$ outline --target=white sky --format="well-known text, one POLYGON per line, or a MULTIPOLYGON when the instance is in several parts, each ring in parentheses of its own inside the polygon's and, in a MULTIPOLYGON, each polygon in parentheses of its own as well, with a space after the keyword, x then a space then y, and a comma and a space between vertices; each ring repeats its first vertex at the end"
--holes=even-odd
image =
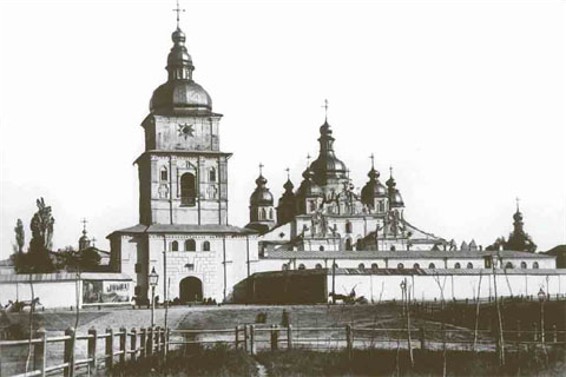
MULTIPOLYGON (((385 181, 390 163, 407 206, 406 218, 418 227, 449 239, 475 241, 486 246, 511 230, 516 196, 520 197, 527 230, 543 251, 566 242, 565 7, 561 1, 383 1, 182 1, 185 12, 181 22, 196 69, 193 77, 213 96, 214 110, 225 115, 221 125, 221 149, 235 153, 230 162, 230 223, 242 226, 247 223, 247 208, 260 160, 265 164, 264 173, 276 198, 281 194, 287 165, 292 169, 292 180, 297 186, 307 153, 318 154, 318 129, 323 121, 322 100, 330 100, 329 121, 333 127, 337 154, 349 166, 356 186, 364 186, 372 152, 385 181)), ((137 169, 131 164, 144 148, 141 122, 147 114, 152 91, 166 79, 166 56, 172 44, 169 36, 175 27, 174 1, 4 1, 0 1, 0 125, 1 191, 0 258, 10 255, 16 218, 23 218, 29 243, 29 222, 35 210, 35 199, 41 196, 53 207, 55 222, 54 248, 77 244, 83 216, 89 220, 89 234, 97 237, 99 247, 109 249, 105 236, 114 230, 138 223, 137 169)))

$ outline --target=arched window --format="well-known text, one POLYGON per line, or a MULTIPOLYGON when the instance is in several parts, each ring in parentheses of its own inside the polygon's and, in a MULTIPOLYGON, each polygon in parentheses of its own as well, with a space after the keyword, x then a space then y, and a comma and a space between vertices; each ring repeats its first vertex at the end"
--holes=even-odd
POLYGON ((289 269, 289 265, 287 264, 283 264, 282 266, 282 270, 284 271, 288 271, 289 269))
POLYGON ((435 269, 435 264, 434 263, 430 263, 428 266, 429 269, 435 269))
POLYGON ((194 239, 189 239, 185 241, 185 251, 195 251, 196 249, 196 243, 194 239))
POLYGON ((260 208, 259 211, 259 220, 265 220, 266 218, 266 209, 264 208, 260 208))
POLYGON ((299 263, 298 270, 304 270, 306 269, 305 265, 301 263, 300 265, 299 263))
POLYGON ((320 246, 319 249, 319 251, 324 251, 324 249, 325 251, 324 246, 320 246))
POLYGON ((505 269, 513 269, 513 264, 511 262, 507 262, 505 266, 505 269))
POLYGON ((345 244, 345 250, 347 251, 351 251, 352 249, 352 243, 351 239, 347 238, 349 239, 346 239, 345 244))
POLYGON ((467 269, 473 269, 474 267, 472 263, 470 262, 468 263, 467 264, 467 269))
POLYGON ((420 268, 420 264, 419 263, 415 263, 413 266, 414 269, 419 269, 420 268))
POLYGON ((316 211, 316 201, 312 200, 308 202, 309 206, 309 212, 313 212, 316 211))
POLYGON ((315 266, 315 269, 319 270, 322 269, 322 265, 319 263, 318 262, 315 266))
POLYGON ((360 271, 364 271, 365 269, 365 265, 362 263, 361 262, 358 266, 358 268, 360 271))
POLYGON ((461 268, 461 264, 457 262, 456 264, 455 262, 454 268, 456 269, 460 269, 461 268))
POLYGON ((404 269, 404 264, 403 263, 399 263, 397 266, 397 269, 404 269))
POLYGON ((181 176, 181 205, 190 206, 194 206, 196 203, 196 193, 195 176, 191 173, 186 173, 181 176))
POLYGON ((363 250, 363 242, 361 238, 356 241, 356 250, 358 251, 363 250))
POLYGON ((179 247, 178 243, 177 241, 173 241, 171 244, 171 251, 178 251, 179 247))
POLYGON ((160 171, 160 180, 163 181, 167 181, 168 179, 168 172, 166 167, 162 167, 160 171))
POLYGON ((527 263, 523 261, 520 263, 520 268, 523 269, 527 269, 527 263))
POLYGON ((379 201, 379 212, 384 212, 385 210, 385 208, 384 201, 379 201))
POLYGON ((209 181, 211 182, 215 182, 216 180, 216 169, 213 167, 211 167, 209 171, 209 181))
POLYGON ((352 223, 349 221, 347 221, 345 225, 345 232, 348 233, 352 233, 352 223))
POLYGON ((539 269, 539 265, 538 262, 534 262, 533 265, 533 269, 539 269))
POLYGON ((269 211, 269 220, 273 220, 274 218, 274 213, 272 208, 270 208, 269 211))
POLYGON ((208 241, 204 241, 202 245, 202 251, 210 251, 210 242, 208 241))
POLYGON ((379 268, 377 263, 372 263, 371 267, 372 271, 375 271, 379 269, 377 268, 379 268))

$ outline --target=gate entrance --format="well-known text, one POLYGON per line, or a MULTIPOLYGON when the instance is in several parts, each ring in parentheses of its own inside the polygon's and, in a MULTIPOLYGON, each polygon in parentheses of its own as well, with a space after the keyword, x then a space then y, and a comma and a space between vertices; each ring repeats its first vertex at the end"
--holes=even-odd
POLYGON ((202 301, 203 295, 202 285, 202 281, 195 277, 188 277, 181 280, 180 285, 180 301, 183 303, 189 302, 202 301))

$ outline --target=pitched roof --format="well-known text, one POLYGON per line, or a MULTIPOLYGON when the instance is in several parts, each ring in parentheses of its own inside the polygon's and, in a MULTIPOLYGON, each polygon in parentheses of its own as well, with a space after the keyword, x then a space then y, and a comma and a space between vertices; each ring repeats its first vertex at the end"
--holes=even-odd
POLYGON ((210 234, 230 234, 251 235, 258 234, 251 230, 230 225, 208 224, 203 225, 189 224, 157 224, 149 225, 137 224, 137 225, 127 228, 116 230, 106 237, 109 238, 115 234, 140 234, 144 233, 153 234, 176 233, 181 234, 190 233, 197 234, 201 234, 205 233, 210 234))

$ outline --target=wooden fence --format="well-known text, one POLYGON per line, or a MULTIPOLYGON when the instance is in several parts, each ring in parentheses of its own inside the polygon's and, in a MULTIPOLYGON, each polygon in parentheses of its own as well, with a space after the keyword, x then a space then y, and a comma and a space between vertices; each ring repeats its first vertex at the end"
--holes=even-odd
MULTIPOLYGON (((55 373, 70 377, 80 374, 92 375, 97 370, 103 368, 109 370, 115 367, 123 368, 126 362, 154 356, 164 359, 172 348, 184 348, 188 353, 193 346, 207 346, 222 343, 254 355, 259 351, 273 351, 284 349, 302 348, 324 350, 346 349, 350 356, 355 349, 383 348, 387 349, 474 350, 496 351, 495 341, 490 331, 480 331, 475 341, 471 330, 442 328, 438 330, 391 328, 365 328, 348 325, 336 327, 303 327, 252 324, 226 329, 202 330, 172 330, 159 327, 128 330, 122 327, 117 332, 109 328, 102 334, 91 328, 86 335, 79 335, 70 327, 63 336, 47 337, 45 332, 39 332, 39 337, 31 340, 32 354, 32 371, 11 375, 19 377, 44 376, 55 373), (58 359, 52 355, 48 358, 48 347, 54 347, 58 344, 63 346, 58 359)), ((505 349, 509 351, 531 347, 562 346, 566 345, 566 331, 558 331, 554 325, 553 330, 542 333, 536 330, 522 331, 504 331, 505 349)), ((17 340, 15 341, 0 341, 0 351, 7 354, 10 347, 19 347, 20 364, 30 340, 17 340)))

